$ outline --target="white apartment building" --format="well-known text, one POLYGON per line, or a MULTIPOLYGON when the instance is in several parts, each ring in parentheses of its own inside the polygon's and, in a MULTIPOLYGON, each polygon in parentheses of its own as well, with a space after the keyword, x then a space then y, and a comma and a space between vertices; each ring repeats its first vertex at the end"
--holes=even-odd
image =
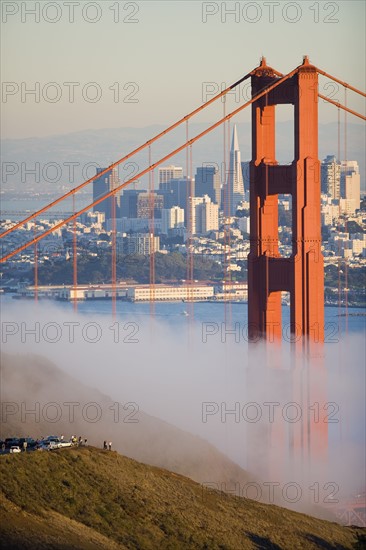
POLYGON ((359 167, 357 161, 342 161, 340 168, 341 170, 340 187, 341 198, 350 202, 343 203, 345 208, 344 213, 353 213, 360 208, 360 178, 359 167))
POLYGON ((219 226, 219 206, 211 201, 210 197, 207 194, 202 197, 191 197, 190 200, 191 222, 191 231, 193 235, 197 234, 204 235, 212 231, 218 230, 219 226))
POLYGON ((169 209, 162 209, 161 232, 165 235, 167 235, 170 229, 180 228, 184 228, 184 209, 177 206, 175 206, 169 209))

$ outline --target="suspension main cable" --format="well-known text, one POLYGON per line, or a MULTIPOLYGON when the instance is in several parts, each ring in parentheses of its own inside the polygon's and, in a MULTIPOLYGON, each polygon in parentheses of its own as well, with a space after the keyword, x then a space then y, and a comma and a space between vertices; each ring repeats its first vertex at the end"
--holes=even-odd
POLYGON ((342 81, 339 79, 323 71, 317 67, 316 68, 317 72, 322 75, 332 79, 332 80, 353 91, 363 96, 364 97, 366 97, 366 93, 365 93, 358 89, 352 86, 346 82, 342 81))
POLYGON ((96 179, 108 173, 122 163, 134 156, 141 151, 148 147, 153 143, 173 130, 185 122, 228 93, 252 75, 253 70, 245 75, 236 82, 228 87, 196 109, 173 124, 169 127, 152 138, 145 143, 112 164, 107 168, 97 173, 87 180, 60 197, 43 207, 26 218, 17 223, 12 227, 0 234, 1 239, 34 218, 38 216, 85 187, 96 179))
MULTIPOLYGON (((194 137, 139 173, 127 181, 121 184, 95 200, 90 204, 84 207, 64 220, 58 223, 33 239, 7 254, 0 259, 1 264, 18 253, 62 227, 93 207, 110 197, 125 187, 129 185, 182 151, 209 133, 259 99, 296 74, 301 66, 301 65, 294 69, 289 73, 272 84, 248 101, 194 137)), ((5 236, 4 232, 1 236, 5 236)))
POLYGON ((329 98, 319 93, 318 92, 318 97, 342 109, 347 112, 356 116, 357 117, 361 118, 361 119, 366 121, 366 117, 357 112, 350 109, 348 107, 341 104, 340 103, 340 102, 332 100, 329 98))

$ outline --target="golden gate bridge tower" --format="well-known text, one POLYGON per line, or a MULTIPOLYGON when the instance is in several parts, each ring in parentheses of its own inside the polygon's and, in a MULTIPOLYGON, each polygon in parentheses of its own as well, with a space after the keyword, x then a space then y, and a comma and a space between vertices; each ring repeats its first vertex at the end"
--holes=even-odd
MULTIPOLYGON (((248 257, 248 317, 251 339, 280 339, 282 335, 281 302, 281 291, 288 291, 290 295, 290 319, 291 331, 297 339, 302 336, 310 338, 313 342, 322 342, 324 338, 324 272, 321 248, 320 183, 320 164, 318 158, 318 73, 316 67, 309 64, 309 60, 305 56, 303 64, 294 75, 252 104, 252 159, 250 167, 250 253, 248 257), (278 104, 294 104, 295 156, 291 165, 281 165, 276 161, 275 134, 275 109, 278 104), (278 244, 278 194, 292 194, 292 232, 293 252, 290 258, 280 257, 278 244)), ((263 57, 261 63, 251 76, 253 98, 263 90, 281 80, 281 74, 267 65, 263 57)))

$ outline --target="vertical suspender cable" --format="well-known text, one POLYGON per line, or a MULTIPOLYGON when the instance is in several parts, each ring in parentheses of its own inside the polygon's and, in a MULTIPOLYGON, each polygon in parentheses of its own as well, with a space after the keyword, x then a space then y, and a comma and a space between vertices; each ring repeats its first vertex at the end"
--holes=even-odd
MULTIPOLYGON (((229 295, 232 294, 232 280, 230 267, 231 249, 231 225, 229 225, 228 229, 226 246, 227 252, 227 270, 225 279, 228 284, 229 295)), ((227 149, 226 154, 227 161, 227 165, 230 166, 230 147, 231 127, 231 123, 230 118, 227 122, 227 140, 226 145, 227 149)), ((229 327, 231 328, 232 314, 232 306, 229 298, 229 302, 227 305, 228 310, 227 313, 227 319, 229 327)), ((229 212, 231 215, 232 204, 233 199, 234 201, 234 195, 231 196, 231 192, 229 192, 229 212)))
MULTIPOLYGON (((34 298, 35 302, 38 302, 38 242, 36 242, 34 248, 34 298)), ((35 235, 37 231, 36 224, 36 219, 34 225, 33 231, 34 229, 34 233, 35 235)))
MULTIPOLYGON (((230 202, 229 197, 230 193, 229 186, 230 172, 229 174, 230 166, 227 156, 227 121, 225 120, 223 127, 223 156, 224 176, 223 191, 222 195, 223 203, 223 207, 224 237, 223 241, 224 245, 223 256, 223 264, 222 285, 224 305, 224 318, 225 328, 227 325, 227 309, 226 296, 227 290, 226 286, 227 262, 227 241, 228 221, 230 214, 230 202)), ((222 98, 223 106, 223 118, 226 118, 226 97, 222 98)))
MULTIPOLYGON (((77 218, 74 218, 73 223, 73 308, 76 313, 77 309, 77 288, 78 284, 77 279, 77 243, 76 222, 77 218)), ((73 196, 73 212, 76 213, 75 197, 75 193, 73 196)))
MULTIPOLYGON (((189 154, 189 164, 188 168, 189 168, 188 172, 190 195, 192 198, 195 194, 193 191, 193 181, 192 150, 192 146, 191 144, 188 150, 189 154)), ((191 249, 190 247, 189 261, 190 283, 193 287, 194 281, 194 255, 192 247, 193 247, 193 243, 191 242, 191 249)), ((189 308, 190 309, 189 314, 189 322, 192 329, 192 325, 194 316, 194 311, 193 292, 191 288, 191 300, 189 308)), ((193 236, 191 227, 191 241, 192 241, 193 236)))
MULTIPOLYGON (((150 315, 152 319, 155 314, 155 226, 155 214, 154 210, 155 206, 154 177, 154 170, 149 171, 149 206, 148 210, 149 220, 149 262, 150 284, 150 315)), ((152 158, 151 145, 149 145, 149 167, 152 163, 152 158)))
MULTIPOLYGON (((186 283, 188 308, 191 308, 192 292, 192 280, 193 276, 191 270, 192 239, 193 225, 193 217, 195 217, 195 206, 192 194, 192 186, 189 177, 189 149, 187 146, 186 151, 186 200, 187 222, 186 258, 186 283)), ((189 136, 189 131, 188 120, 186 120, 186 142, 188 142, 189 136)))
MULTIPOLYGON (((341 263, 339 258, 338 261, 338 328, 339 334, 341 331, 341 282, 341 263)), ((338 235, 339 237, 340 227, 341 205, 340 200, 340 196, 341 172, 339 167, 339 174, 335 173, 334 176, 334 191, 336 191, 336 179, 340 178, 339 179, 338 200, 338 224, 337 222, 338 235)), ((340 110, 339 106, 337 110, 338 112, 337 120, 338 130, 338 141, 337 146, 338 150, 337 159, 338 163, 340 163, 341 153, 341 144, 340 146, 341 138, 341 129, 340 110)), ((340 241, 338 238, 338 257, 340 257, 340 241)))
MULTIPOLYGON (((341 214, 340 199, 341 169, 339 165, 339 174, 337 167, 341 157, 341 113, 339 105, 337 111, 337 163, 335 169, 333 185, 333 194, 338 200, 338 219, 337 223, 338 237, 340 230, 340 218, 341 214), (338 177, 339 179, 339 190, 338 187, 338 177)), ((338 334, 341 335, 342 324, 341 309, 341 276, 340 247, 340 240, 338 239, 338 282, 338 334)), ((340 337, 339 344, 338 363, 339 375, 341 378, 343 374, 342 363, 343 365, 342 356, 342 351, 341 344, 342 340, 340 337)), ((343 451, 343 439, 342 418, 341 414, 339 421, 339 440, 340 444, 339 451, 341 454, 343 451)))
MULTIPOLYGON (((111 216, 112 220, 111 237, 111 287, 112 313, 112 317, 115 321, 116 315, 117 286, 116 267, 116 199, 117 201, 115 194, 108 200, 111 200, 111 216)), ((114 176, 113 169, 110 175, 111 180, 111 184, 114 189, 114 176)))
MULTIPOLYGON (((345 331, 348 336, 348 258, 346 255, 345 260, 345 292, 344 290, 345 298, 345 331)), ((344 191, 345 193, 345 197, 346 199, 347 167, 347 112, 345 109, 344 116, 344 145, 345 167, 344 181, 345 187, 344 191)), ((344 92, 344 96, 345 98, 344 103, 347 109, 347 88, 345 87, 344 92)), ((345 233, 349 232, 348 231, 347 214, 346 212, 345 223, 345 233)))

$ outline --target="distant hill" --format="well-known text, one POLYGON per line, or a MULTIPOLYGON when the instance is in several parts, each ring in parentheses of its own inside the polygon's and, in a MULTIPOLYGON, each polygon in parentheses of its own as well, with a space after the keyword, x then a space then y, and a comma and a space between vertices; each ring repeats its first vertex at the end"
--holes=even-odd
MULTIPOLYGON (((108 166, 165 129, 161 124, 138 128, 127 127, 80 131, 68 134, 48 136, 39 138, 13 139, 1 140, 2 160, 4 165, 2 186, 3 190, 15 189, 19 192, 26 192, 32 189, 41 193, 58 193, 63 185, 67 188, 73 187, 95 174, 95 166, 108 166), (27 169, 35 169, 38 165, 39 179, 31 174, 26 174, 27 169), (8 170, 6 163, 16 163, 11 165, 8 170)), ((220 168, 223 161, 223 145, 222 128, 218 128, 193 145, 193 170, 204 163, 217 163, 220 168)), ((365 133, 363 124, 347 123, 347 158, 359 161, 361 176, 361 188, 365 191, 365 133)), ((293 121, 276 123, 276 155, 279 162, 290 162, 293 158, 293 121)), ((328 154, 337 154, 338 145, 337 138, 338 132, 337 123, 319 124, 319 156, 321 160, 328 154)), ((185 142, 185 124, 152 146, 152 158, 154 162, 185 142)), ((124 181, 147 166, 148 154, 145 149, 142 153, 132 158, 119 171, 120 178, 124 181)), ((242 161, 249 160, 251 156, 251 124, 238 122, 237 126, 242 161)), ((209 124, 190 123, 188 136, 192 137, 207 128, 209 124)), ((186 153, 184 151, 167 162, 186 167, 186 153)), ((344 159, 343 144, 343 127, 342 130, 341 158, 344 159)), ((140 183, 146 186, 146 180, 140 183)))
POLYGON ((1 521, 0 525, 1 547, 5 549, 110 549, 183 549, 238 550, 253 549, 296 550, 324 548, 337 550, 362 548, 361 536, 365 538, 365 530, 344 527, 277 507, 213 491, 205 492, 200 485, 186 478, 168 471, 145 465, 112 452, 89 448, 77 448, 48 452, 30 452, 19 455, 4 455, 0 457, 1 492, 0 497, 1 521))

